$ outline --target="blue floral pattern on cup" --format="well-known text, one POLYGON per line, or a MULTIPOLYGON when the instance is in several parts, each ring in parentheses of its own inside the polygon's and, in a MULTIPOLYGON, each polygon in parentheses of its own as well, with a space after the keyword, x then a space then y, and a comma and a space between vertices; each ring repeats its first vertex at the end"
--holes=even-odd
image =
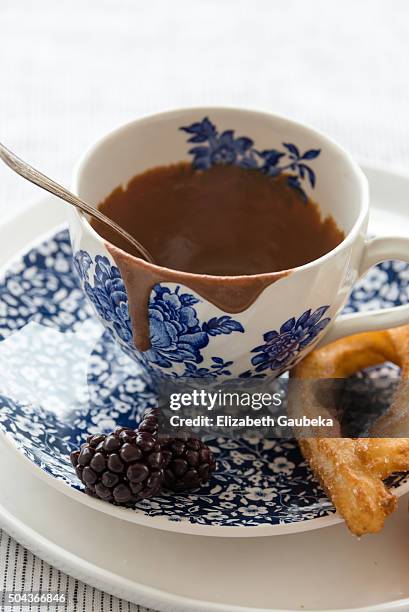
POLYGON ((207 170, 214 165, 236 165, 243 168, 257 169, 272 178, 287 173, 287 184, 298 192, 305 203, 307 198, 303 185, 307 180, 311 188, 315 188, 316 176, 314 171, 307 162, 317 158, 320 154, 320 149, 309 149, 301 153, 298 147, 292 143, 282 143, 282 150, 274 149, 257 150, 252 139, 246 136, 236 137, 234 130, 230 129, 219 133, 216 127, 207 117, 188 126, 184 126, 179 129, 189 134, 188 142, 196 145, 189 150, 189 154, 193 156, 192 165, 196 170, 207 170))
MULTIPOLYGON (((194 306, 198 301, 194 296, 188 293, 180 294, 179 287, 174 291, 158 285, 154 288, 153 296, 150 300, 149 309, 149 317, 152 348, 146 352, 146 356, 149 361, 166 368, 170 367, 172 362, 192 361, 198 363, 202 361, 201 349, 207 346, 209 339, 207 334, 201 329, 194 306)), ((239 331, 243 331, 242 327, 239 331)))
POLYGON ((293 317, 287 320, 281 327, 279 331, 273 330, 266 333, 263 336, 265 343, 252 349, 252 353, 258 353, 251 360, 252 365, 256 366, 256 372, 263 372, 266 370, 283 370, 290 367, 302 350, 313 342, 321 331, 329 324, 331 319, 328 317, 322 318, 328 309, 328 305, 317 308, 312 314, 310 309, 306 311, 297 319, 293 317))
MULTIPOLYGON (((204 322, 200 322, 195 306, 200 301, 193 294, 183 291, 178 287, 174 290, 160 284, 154 285, 149 302, 149 317, 151 348, 143 354, 138 352, 133 343, 126 290, 118 268, 110 263, 106 256, 96 255, 92 286, 90 282, 90 270, 94 264, 88 252, 81 250, 74 254, 75 267, 84 283, 84 289, 99 316, 111 325, 111 329, 117 336, 128 353, 147 365, 160 368, 162 375, 175 364, 181 364, 183 370, 172 370, 171 376, 206 377, 229 376, 233 361, 226 361, 220 356, 211 356, 211 367, 197 367, 203 360, 202 349, 206 348, 213 336, 246 333, 243 325, 228 315, 213 318, 204 322)), ((324 305, 311 313, 311 308, 297 318, 293 317, 289 319, 281 326, 279 331, 269 331, 263 334, 264 344, 254 347, 251 352, 258 354, 250 359, 255 371, 250 369, 238 375, 242 377, 264 376, 268 370, 278 374, 289 368, 301 353, 304 348, 311 344, 330 322, 330 317, 322 318, 330 306, 324 305)))
MULTIPOLYGON (((174 290, 158 284, 153 287, 149 302, 149 319, 151 348, 142 355, 134 346, 126 290, 118 268, 110 262, 106 256, 97 255, 94 263, 87 251, 81 250, 74 254, 74 265, 83 283, 85 292, 100 317, 109 324, 112 332, 117 335, 122 345, 130 355, 147 365, 156 366, 164 370, 170 369, 175 364, 181 364, 184 370, 180 375, 191 377, 204 377, 228 376, 232 373, 228 368, 234 363, 217 356, 211 356, 211 367, 197 367, 203 360, 202 349, 208 345, 211 338, 218 335, 228 335, 235 332, 244 333, 243 325, 228 315, 213 318, 201 324, 194 306, 200 302, 193 294, 182 292, 179 286, 174 290), (94 273, 91 285, 90 270, 94 264, 94 273)), ((171 375, 177 375, 174 370, 171 375)))
MULTIPOLYGON (((15 349, 9 357, 11 372, 16 373, 13 380, 2 379, 2 390, 0 396, 0 428, 28 459, 46 474, 63 482, 73 489, 82 490, 68 458, 69 452, 85 441, 88 433, 108 432, 118 425, 133 427, 146 407, 153 405, 154 396, 142 377, 140 367, 121 350, 108 332, 103 333, 88 360, 87 394, 81 394, 65 409, 57 409, 58 401, 66 398, 66 390, 72 388, 73 380, 62 380, 61 371, 65 372, 65 364, 75 364, 81 359, 82 343, 78 343, 79 355, 61 351, 61 337, 77 333, 85 324, 100 329, 71 266, 72 256, 67 231, 55 235, 28 252, 10 268, 0 283, 0 340, 15 339, 15 349), (21 374, 28 366, 23 335, 16 333, 33 321, 55 331, 54 340, 48 338, 39 357, 41 364, 46 363, 49 383, 47 405, 42 405, 32 397, 27 403, 17 399, 21 384, 21 374)), ((217 458, 217 470, 210 483, 200 490, 184 495, 167 495, 141 502, 129 511, 174 522, 187 522, 203 526, 247 527, 294 523, 330 515, 334 510, 303 459, 295 440, 236 440, 218 438, 209 440, 217 458)), ((389 261, 377 268, 379 275, 371 271, 371 276, 362 280, 355 290, 360 299, 350 299, 349 310, 357 310, 366 293, 382 307, 387 303, 397 304, 400 293, 406 293, 409 265, 389 261), (381 281, 386 273, 389 285, 381 281)), ((81 251, 75 261, 84 279, 89 278, 93 263, 88 254, 81 251)), ((210 339, 231 322, 215 320, 207 321, 205 330, 210 339)), ((115 276, 103 266, 98 276, 105 279, 104 286, 118 290, 115 276)), ((389 481, 390 486, 396 487, 405 482, 408 477, 398 474, 389 481)), ((105 296, 97 304, 111 304, 112 295, 105 296)), ((35 375, 37 364, 29 363, 29 375, 35 375)), ((384 368, 371 369, 371 376, 384 373, 384 368)), ((109 312, 117 306, 115 298, 109 312)), ((314 325, 323 320, 324 312, 314 325)), ((193 369, 201 367, 192 362, 193 369)))
POLYGON ((81 265, 86 264, 82 269, 81 275, 84 280, 84 287, 86 294, 100 316, 107 321, 112 323, 114 331, 124 343, 129 344, 132 342, 132 332, 128 309, 128 300, 123 281, 118 268, 111 265, 107 257, 97 255, 94 276, 94 286, 91 285, 88 279, 88 270, 92 261, 90 257, 85 251, 82 251, 73 258, 77 263, 77 269, 81 269, 81 265))

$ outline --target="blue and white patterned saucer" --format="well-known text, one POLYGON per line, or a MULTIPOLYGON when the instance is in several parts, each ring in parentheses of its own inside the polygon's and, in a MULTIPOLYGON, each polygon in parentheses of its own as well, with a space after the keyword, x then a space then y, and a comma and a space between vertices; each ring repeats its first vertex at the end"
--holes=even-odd
MULTIPOLYGON (((84 441, 88 433, 111 430, 116 425, 134 426, 139 414, 154 401, 136 363, 123 353, 95 319, 73 272, 68 232, 64 230, 43 241, 11 265, 0 285, 0 428, 7 440, 25 456, 35 473, 78 500, 105 512, 144 525, 181 532, 223 536, 264 535, 305 530, 335 523, 340 520, 306 465, 295 442, 284 440, 244 440, 214 439, 209 441, 217 460, 218 468, 211 482, 199 492, 185 495, 166 495, 138 503, 134 509, 116 507, 85 495, 68 459, 70 451, 84 441)), ((408 302, 409 265, 397 262, 386 262, 371 271, 353 292, 347 310, 368 309, 408 302)), ((390 484, 399 495, 409 489, 407 477, 396 475, 390 484)))

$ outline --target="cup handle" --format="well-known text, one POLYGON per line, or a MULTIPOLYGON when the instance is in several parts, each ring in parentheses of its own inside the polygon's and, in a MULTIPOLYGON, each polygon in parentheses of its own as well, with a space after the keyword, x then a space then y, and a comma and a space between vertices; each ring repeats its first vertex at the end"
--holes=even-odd
MULTIPOLYGON (((375 310, 363 313, 356 313, 338 316, 331 328, 319 344, 320 347, 343 337, 366 331, 381 330, 402 325, 409 323, 409 304, 388 308, 375 310)), ((409 238, 401 237, 379 237, 367 241, 364 248, 364 252, 358 273, 358 278, 362 277, 371 267, 383 261, 394 259, 409 262, 409 238)))

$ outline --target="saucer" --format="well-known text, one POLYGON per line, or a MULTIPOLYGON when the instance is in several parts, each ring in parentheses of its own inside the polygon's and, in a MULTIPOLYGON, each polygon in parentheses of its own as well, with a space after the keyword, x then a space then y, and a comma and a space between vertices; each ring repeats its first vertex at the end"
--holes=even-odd
MULTIPOLYGON (((82 503, 122 519, 155 528, 200 535, 249 537, 305 531, 334 524, 341 520, 304 461, 295 440, 235 440, 216 438, 209 441, 217 462, 217 469, 211 481, 198 492, 174 495, 168 494, 140 502, 132 509, 117 507, 85 495, 69 461, 69 453, 83 442, 89 433, 108 432, 118 425, 134 427, 144 409, 153 405, 153 396, 137 364, 122 352, 92 314, 72 269, 71 252, 67 229, 50 232, 4 268, 0 288, 0 366, 2 373, 0 384, 0 428, 8 442, 26 458, 36 474, 82 503)), ((409 265, 398 262, 385 262, 373 269, 353 290, 346 312, 390 306, 408 301, 409 265)), ((399 496, 409 490, 408 476, 400 474, 390 479, 390 485, 399 496)), ((371 372, 383 374, 381 368, 371 372)))
MULTIPOLYGON (((407 577, 409 571, 407 498, 400 500, 399 509, 388 521, 382 533, 357 540, 341 523, 330 528, 274 538, 204 538, 151 529, 123 521, 85 506, 66 496, 33 475, 22 455, 18 453, 0 437, 0 459, 9 468, 0 470, 0 527, 24 546, 54 567, 102 591, 151 609, 168 612, 293 612, 302 610, 356 612, 404 611, 409 609, 409 585, 407 577)), ((100 601, 98 591, 94 601, 100 601)), ((78 593, 83 593, 81 582, 78 593)), ((68 597, 75 595, 73 588, 68 597)))

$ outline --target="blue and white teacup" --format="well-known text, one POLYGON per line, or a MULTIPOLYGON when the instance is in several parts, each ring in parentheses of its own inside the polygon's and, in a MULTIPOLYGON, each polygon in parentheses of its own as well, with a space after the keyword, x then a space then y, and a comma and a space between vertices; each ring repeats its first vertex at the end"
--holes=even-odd
POLYGON ((349 334, 401 325, 409 321, 409 305, 344 316, 339 316, 357 279, 375 264, 388 259, 409 260, 409 239, 395 237, 367 239, 369 200, 367 180, 354 160, 335 142, 310 127, 271 114, 230 108, 196 108, 172 111, 137 120, 116 130, 96 143, 79 162, 74 179, 74 191, 85 200, 96 205, 104 200, 113 190, 147 169, 186 160, 204 171, 215 164, 234 164, 261 170, 272 178, 290 169, 292 186, 301 194, 318 203, 323 216, 331 215, 346 237, 337 247, 318 259, 289 271, 241 277, 221 277, 179 272, 150 264, 115 248, 98 235, 81 213, 73 211, 70 229, 75 263, 82 285, 99 318, 124 350, 141 364, 148 374, 157 376, 222 378, 229 377, 274 377, 291 368, 320 342, 328 342, 349 334), (146 282, 140 283, 141 275, 160 280, 146 290, 146 282), (222 300, 208 299, 213 290, 222 300), (142 333, 144 324, 148 335, 142 333))

